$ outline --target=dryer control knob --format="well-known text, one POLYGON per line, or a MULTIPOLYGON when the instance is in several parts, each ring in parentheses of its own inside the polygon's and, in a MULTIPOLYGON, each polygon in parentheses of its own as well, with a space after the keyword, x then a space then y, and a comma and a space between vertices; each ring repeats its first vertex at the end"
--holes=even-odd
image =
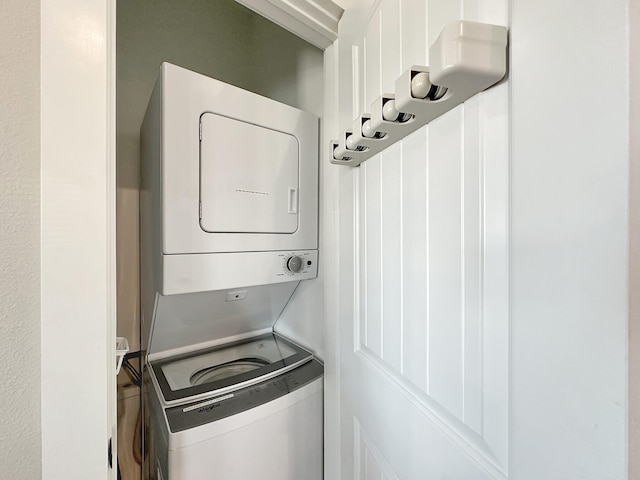
POLYGON ((293 273, 296 273, 300 271, 302 267, 302 259, 298 256, 292 256, 287 259, 286 265, 288 270, 293 273))

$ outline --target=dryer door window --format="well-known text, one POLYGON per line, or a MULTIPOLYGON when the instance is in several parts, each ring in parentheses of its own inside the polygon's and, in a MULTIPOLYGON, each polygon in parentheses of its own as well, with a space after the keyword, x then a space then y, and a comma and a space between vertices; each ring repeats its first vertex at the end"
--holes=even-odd
POLYGON ((299 142, 292 135, 211 113, 201 115, 200 172, 200 225, 204 231, 214 233, 258 233, 291 234, 298 229, 299 150, 299 142))

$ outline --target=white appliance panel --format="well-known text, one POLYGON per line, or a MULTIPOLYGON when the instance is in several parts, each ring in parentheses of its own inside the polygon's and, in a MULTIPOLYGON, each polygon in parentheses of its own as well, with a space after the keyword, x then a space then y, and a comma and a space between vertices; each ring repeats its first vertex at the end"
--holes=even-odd
POLYGON ((161 294, 168 295, 235 288, 264 284, 281 283, 311 279, 317 277, 318 253, 316 249, 307 251, 243 252, 225 254, 199 255, 163 255, 163 274, 161 294), (300 258, 301 264, 300 271, 292 272, 287 268, 288 260, 294 257, 300 258))
POLYGON ((212 473, 226 480, 262 479, 269 480, 321 480, 323 476, 323 451, 322 378, 311 384, 268 403, 225 419, 175 434, 169 434, 168 479, 211 480, 212 473))
POLYGON ((299 283, 291 282, 249 287, 248 288, 165 296, 157 295, 155 316, 151 338, 149 342, 148 353, 151 358, 163 357, 180 351, 194 350, 209 342, 232 337, 236 337, 253 332, 272 328, 299 283))
POLYGON ((297 201, 299 184, 299 144, 296 136, 212 113, 204 113, 201 118, 200 199, 201 203, 200 224, 204 231, 212 233, 294 233, 298 227, 297 201))
MULTIPOLYGON (((161 245, 163 254, 197 254, 286 250, 317 250, 318 198, 318 151, 319 119, 311 114, 176 66, 164 62, 159 80, 160 95, 151 99, 161 102, 161 123, 149 135, 158 135, 161 140, 161 157, 142 162, 149 174, 155 169, 161 169, 161 245), (290 233, 227 232, 211 233, 204 230, 200 223, 200 142, 199 138, 200 118, 205 112, 235 119, 234 128, 241 122, 265 127, 294 137, 299 144, 299 166, 296 205, 297 227, 290 233)), ((247 138, 241 144, 252 142, 254 138, 247 138)), ((235 134, 230 130, 225 132, 225 136, 235 134)), ((257 166, 248 164, 249 172, 257 166)), ((150 105, 147 111, 154 111, 150 105)))

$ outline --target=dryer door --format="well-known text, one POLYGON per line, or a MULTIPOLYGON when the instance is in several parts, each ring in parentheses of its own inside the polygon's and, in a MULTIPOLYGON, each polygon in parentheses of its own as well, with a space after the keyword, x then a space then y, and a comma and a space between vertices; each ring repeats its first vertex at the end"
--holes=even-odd
POLYGON ((205 113, 201 116, 200 173, 200 226, 204 231, 212 233, 254 233, 293 234, 298 228, 299 146, 297 139, 292 135, 212 113, 205 113))

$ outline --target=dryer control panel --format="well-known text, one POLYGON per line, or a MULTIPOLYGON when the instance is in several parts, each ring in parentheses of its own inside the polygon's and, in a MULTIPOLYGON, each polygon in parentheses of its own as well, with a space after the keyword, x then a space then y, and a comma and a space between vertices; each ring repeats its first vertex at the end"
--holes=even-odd
POLYGON ((282 267, 283 265, 282 273, 277 275, 278 276, 284 275, 291 277, 314 278, 317 274, 317 267, 316 263, 317 257, 317 251, 304 251, 300 252, 285 252, 278 255, 283 260, 282 267))
POLYGON ((240 252, 224 254, 194 255, 163 255, 163 281, 161 295, 170 295, 203 291, 224 290, 249 286, 312 279, 318 275, 318 250, 292 250, 290 251, 260 252, 240 252))

